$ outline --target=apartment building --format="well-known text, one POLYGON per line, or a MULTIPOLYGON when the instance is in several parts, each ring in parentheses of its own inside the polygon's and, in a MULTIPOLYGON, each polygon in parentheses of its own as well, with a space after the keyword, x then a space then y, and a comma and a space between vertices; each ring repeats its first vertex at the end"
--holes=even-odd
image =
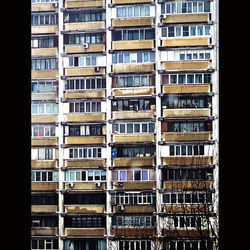
POLYGON ((79 250, 187 250, 218 249, 218 123, 218 100, 219 96, 218 67, 218 0, 185 1, 149 0, 32 0, 31 9, 31 115, 31 249, 79 250))

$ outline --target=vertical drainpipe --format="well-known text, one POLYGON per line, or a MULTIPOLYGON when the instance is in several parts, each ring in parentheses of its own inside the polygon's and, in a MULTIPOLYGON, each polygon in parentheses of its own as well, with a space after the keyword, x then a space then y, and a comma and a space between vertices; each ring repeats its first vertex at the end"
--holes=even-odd
POLYGON ((214 196, 214 208, 215 216, 213 223, 215 223, 214 227, 215 233, 218 237, 219 230, 218 226, 219 206, 219 118, 218 120, 219 114, 219 0, 211 1, 211 7, 212 19, 214 22, 212 31, 212 40, 214 47, 213 51, 212 66, 215 71, 214 71, 212 79, 212 85, 214 95, 212 105, 212 114, 215 118, 213 121, 213 140, 215 140, 214 148, 213 161, 214 166, 215 164, 214 175, 214 184, 213 186, 215 191, 214 196))
POLYGON ((111 74, 111 54, 109 54, 109 50, 111 49, 111 31, 107 28, 111 27, 111 8, 107 5, 111 4, 111 0, 106 0, 105 2, 106 14, 105 29, 106 27, 106 149, 107 151, 105 156, 106 158, 106 189, 108 190, 106 193, 106 213, 107 211, 106 220, 106 235, 107 235, 106 239, 107 249, 109 249, 109 235, 111 235, 111 216, 109 215, 112 211, 111 210, 111 196, 109 190, 111 190, 111 171, 108 167, 112 166, 111 155, 111 146, 110 148, 109 144, 111 141, 112 124, 108 122, 111 118, 111 101, 108 97, 112 95, 111 88, 112 83, 112 79, 109 75, 110 72, 111 74))
POLYGON ((63 211, 64 198, 62 193, 61 192, 63 189, 64 172, 60 169, 63 165, 64 159, 63 161, 64 155, 63 149, 61 146, 63 143, 63 125, 60 123, 64 121, 63 110, 63 102, 62 102, 64 86, 65 83, 64 80, 60 78, 64 75, 63 70, 63 57, 61 56, 64 51, 63 50, 63 35, 61 32, 63 29, 63 12, 60 10, 64 7, 63 4, 63 0, 58 0, 58 100, 59 104, 58 123, 58 149, 59 153, 58 160, 59 183, 58 202, 58 229, 59 239, 58 237, 59 245, 59 250, 63 250, 63 242, 62 237, 64 234, 64 220, 62 215, 63 211))
POLYGON ((162 140, 161 139, 161 122, 159 121, 159 117, 161 117, 161 98, 159 95, 161 92, 161 82, 160 75, 157 71, 161 69, 160 60, 160 50, 159 52, 158 48, 160 45, 160 27, 159 29, 158 25, 160 22, 160 16, 161 10, 160 5, 156 0, 155 2, 155 56, 155 73, 156 107, 156 120, 155 124, 156 132, 156 175, 155 173, 156 179, 156 224, 157 222, 156 229, 156 235, 157 237, 156 244, 158 250, 159 246, 159 236, 161 236, 161 217, 158 215, 161 210, 161 196, 159 192, 159 191, 161 187, 161 169, 159 169, 159 165, 161 165, 161 154, 160 147, 162 146, 157 143, 162 140))

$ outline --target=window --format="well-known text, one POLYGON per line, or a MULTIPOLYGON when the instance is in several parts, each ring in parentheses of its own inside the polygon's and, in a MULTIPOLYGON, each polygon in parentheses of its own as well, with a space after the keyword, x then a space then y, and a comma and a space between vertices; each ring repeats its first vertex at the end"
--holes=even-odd
POLYGON ((106 171, 100 170, 90 170, 84 171, 78 170, 80 171, 74 170, 70 171, 67 171, 65 174, 65 181, 72 181, 72 182, 76 181, 87 182, 105 181, 106 179, 106 171))
POLYGON ((69 112, 72 113, 90 113, 101 112, 101 102, 87 102, 87 101, 85 102, 75 102, 69 103, 69 112), (94 103, 94 105, 92 104, 94 103))
POLYGON ((31 181, 34 182, 53 182, 58 181, 58 172, 50 171, 44 171, 46 170, 42 171, 32 170, 31 175, 31 181))
POLYGON ((168 52, 168 56, 170 52, 174 54, 174 57, 168 60, 180 61, 195 60, 209 60, 211 55, 211 51, 209 50, 196 50, 192 49, 194 50, 176 50, 168 52))
POLYGON ((69 216, 65 217, 65 227, 68 228, 82 228, 101 227, 105 227, 106 219, 105 217, 101 216, 80 216, 78 217, 69 216))
POLYGON ((116 170, 112 172, 117 172, 118 174, 119 175, 114 175, 114 178, 116 178, 111 180, 115 181, 150 181, 155 180, 154 170, 116 170), (118 176, 118 179, 116 179, 117 177, 115 176, 118 176))
POLYGON ((155 124, 151 122, 147 123, 144 123, 139 122, 135 123, 123 123, 113 124, 113 129, 114 133, 147 133, 154 132, 155 130, 155 124))
MULTIPOLYGON (((203 122, 170 122, 166 123, 168 124, 167 132, 197 132, 210 131, 211 122, 205 122, 201 121, 203 122)), ((184 102, 183 105, 186 105, 184 102)))
POLYGON ((44 59, 34 59, 30 60, 32 61, 32 70, 43 70, 58 69, 58 59, 56 58, 46 58, 44 59))
POLYGON ((64 43, 65 45, 72 44, 81 44, 85 43, 94 44, 104 44, 105 40, 104 39, 104 33, 80 33, 78 34, 65 34, 64 37, 64 43))
POLYGON ((45 137, 50 136, 55 136, 55 125, 33 125, 31 126, 32 130, 31 136, 34 137, 47 136, 45 137))
POLYGON ((180 153, 180 146, 176 145, 170 145, 170 156, 179 155, 186 156, 188 151, 188 155, 204 155, 204 145, 182 145, 181 148, 182 149, 180 153))
POLYGON ((33 103, 31 107, 32 115, 51 114, 58 114, 58 104, 56 103, 33 103))
MULTIPOLYGON (((116 80, 117 84, 117 87, 133 87, 146 86, 151 86, 153 85, 152 76, 148 75, 135 75, 133 76, 118 76, 117 78, 113 78, 116 80)), ((114 86, 114 79, 113 81, 113 87, 116 87, 116 86, 114 86)))
POLYGON ((155 204, 155 200, 156 198, 155 194, 151 193, 144 193, 146 192, 138 193, 132 193, 134 192, 129 193, 125 192, 127 193, 116 193, 111 195, 111 200, 112 204, 117 205, 121 205, 126 204, 130 205, 147 204, 155 204))
POLYGON ((116 216, 112 218, 112 226, 115 227, 121 227, 138 228, 153 227, 155 222, 155 220, 153 216, 116 216))
POLYGON ((56 36, 44 36, 40 37, 35 37, 31 39, 31 47, 34 48, 48 48, 57 47, 58 45, 58 37, 56 36))
POLYGON ((112 55, 112 62, 113 64, 124 63, 138 63, 151 62, 155 62, 155 52, 146 52, 142 53, 138 52, 133 53, 132 52, 128 53, 117 53, 112 55))
POLYGON ((100 21, 104 21, 105 19, 105 10, 84 10, 80 11, 75 11, 65 12, 64 15, 64 22, 66 23, 83 22, 89 22, 100 21))
POLYGON ((59 82, 49 81, 32 81, 31 85, 31 89, 32 93, 49 92, 55 92, 57 91, 58 83, 59 82))
POLYGON ((133 17, 143 17, 150 16, 150 6, 148 5, 140 5, 142 6, 137 5, 139 6, 135 6, 117 7, 116 10, 116 17, 120 18, 133 17))
POLYGON ((103 62, 103 58, 104 60, 105 56, 100 56, 92 55, 86 56, 86 55, 84 56, 70 56, 69 59, 69 66, 72 67, 81 67, 98 66, 102 66, 103 62))
POLYGON ((56 239, 32 239, 31 242, 31 250, 39 249, 43 250, 52 249, 58 249, 58 240, 56 239))
POLYGON ((69 158, 77 159, 80 158, 101 158, 102 154, 101 153, 101 148, 94 147, 92 148, 70 148, 69 151, 69 158))
POLYGON ((113 148, 117 151, 117 153, 116 157, 153 157, 155 153, 155 147, 153 146, 145 146, 129 147, 125 146, 121 147, 118 146, 117 148, 113 148))
POLYGON ((31 26, 35 26, 50 25, 54 25, 58 24, 58 14, 54 13, 35 13, 37 14, 32 13, 31 16, 31 26))
POLYGON ((155 99, 130 99, 128 100, 124 99, 120 99, 122 100, 113 101, 112 104, 112 111, 116 111, 131 110, 149 110, 151 109, 151 105, 154 105, 155 103, 155 99))
MULTIPOLYGON (((91 124, 89 125, 75 125, 69 126, 67 127, 69 131, 69 136, 99 136, 103 135, 102 130, 103 125, 101 124, 91 124)), ((66 131, 65 130, 65 135, 67 135, 66 131)), ((66 127, 65 128, 66 130, 66 127)))

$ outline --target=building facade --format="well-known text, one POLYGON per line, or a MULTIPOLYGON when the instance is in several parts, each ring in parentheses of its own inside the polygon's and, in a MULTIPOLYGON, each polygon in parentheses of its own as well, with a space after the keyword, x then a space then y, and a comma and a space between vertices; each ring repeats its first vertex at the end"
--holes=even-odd
POLYGON ((219 97, 218 24, 218 0, 179 0, 32 0, 31 11, 31 140, 31 249, 77 250, 185 250, 218 249, 219 192, 218 187, 219 164, 218 147, 218 101, 219 97))

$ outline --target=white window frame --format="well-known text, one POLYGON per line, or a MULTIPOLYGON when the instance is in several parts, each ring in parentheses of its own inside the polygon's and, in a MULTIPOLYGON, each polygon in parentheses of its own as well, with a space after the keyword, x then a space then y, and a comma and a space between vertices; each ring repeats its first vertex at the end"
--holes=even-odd
MULTIPOLYGON (((146 4, 142 4, 144 5, 131 5, 115 7, 115 17, 118 18, 131 18, 146 17, 150 17, 152 13, 151 14, 151 10, 150 5, 146 4), (141 7, 148 7, 149 9, 149 15, 141 15, 141 7), (122 13, 124 8, 126 13, 126 14, 124 17, 123 15, 119 17, 118 16, 118 9, 121 9, 122 13), (139 15, 137 16, 135 16, 135 7, 139 7, 139 15), (132 8, 132 16, 128 16, 128 8, 132 8)), ((144 8, 144 13, 146 13, 145 9, 144 8)))
POLYGON ((31 173, 31 181, 34 182, 54 182, 58 181, 58 173, 57 171, 49 170, 32 170, 31 173), (42 180, 42 173, 46 173, 46 180, 42 180), (52 180, 48 180, 48 174, 51 173, 52 173, 52 180), (39 175, 40 175, 40 180, 36 180, 36 176, 39 175))
POLYGON ((67 105, 69 105, 69 111, 70 109, 70 105, 73 105, 74 106, 74 110, 73 112, 71 111, 70 113, 98 113, 102 112, 102 101, 79 101, 75 102, 71 102, 67 105), (80 112, 80 103, 83 103, 84 107, 84 111, 82 112, 80 112), (76 104, 79 104, 79 112, 77 112, 75 111, 76 107, 75 108, 76 104), (93 103, 95 103, 96 109, 96 111, 92 111, 93 105, 93 103), (101 109, 99 110, 101 111, 97 111, 97 109, 98 105, 99 105, 101 109), (88 104, 90 108, 88 109, 91 111, 87 111, 87 106, 88 104))
POLYGON ((65 172, 65 175, 64 182, 106 182, 106 171, 102 170, 88 169, 90 170, 70 170, 65 172), (84 181, 82 178, 82 172, 85 172, 86 179, 84 181), (89 173, 92 172, 92 174, 93 180, 90 180, 89 177, 89 173), (96 179, 96 173, 98 173, 100 177, 100 180, 96 179), (102 180, 102 176, 105 176, 105 180, 102 180), (80 175, 80 178, 77 178, 77 175, 80 175), (71 177, 71 176, 73 176, 72 180, 71 177), (105 174, 105 175, 103 174, 104 172, 105 174))
POLYGON ((69 159, 93 159, 102 158, 102 148, 100 147, 84 147, 82 148, 69 148, 69 159), (98 157, 93 157, 94 155, 94 149, 96 149, 96 156, 98 157), (70 157, 71 154, 70 151, 73 150, 73 157, 70 157), (74 157, 75 155, 75 150, 77 150, 77 155, 78 157, 74 157), (87 157, 84 157, 84 149, 87 153, 86 154, 87 157), (79 157, 80 156, 79 152, 82 151, 81 153, 82 157, 79 157), (98 152, 99 151, 101 152, 98 152))

